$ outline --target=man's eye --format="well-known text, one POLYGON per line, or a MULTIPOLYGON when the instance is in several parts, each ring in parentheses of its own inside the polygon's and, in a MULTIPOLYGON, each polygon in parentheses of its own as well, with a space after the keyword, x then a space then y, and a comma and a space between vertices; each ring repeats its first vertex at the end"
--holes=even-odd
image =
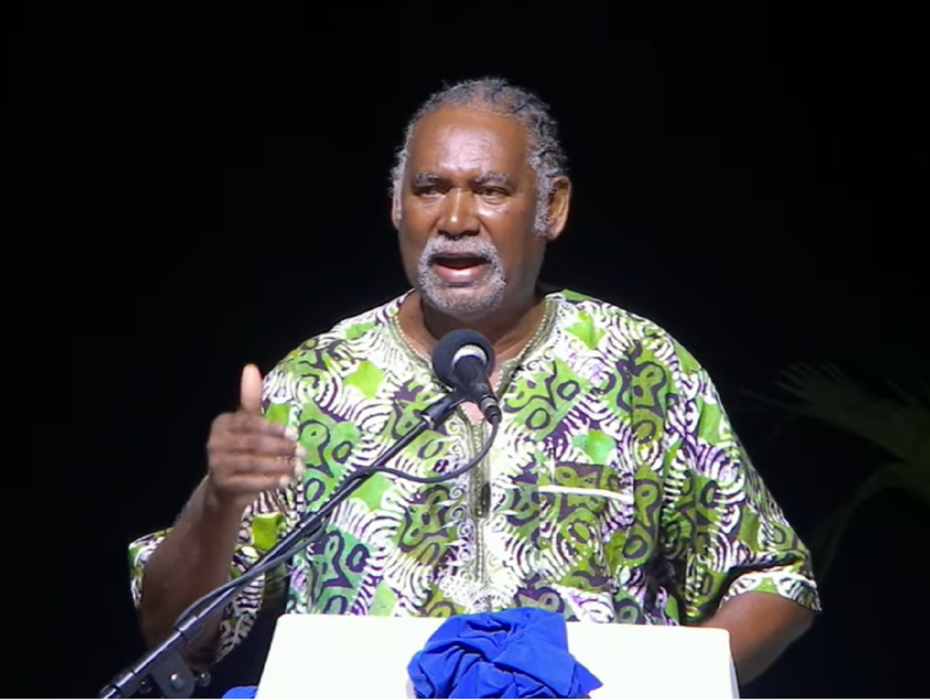
POLYGON ((484 196, 494 198, 498 198, 507 196, 507 192, 505 190, 498 188, 485 188, 480 192, 484 196))
POLYGON ((426 187, 419 188, 416 192, 418 196, 428 197, 432 197, 441 196, 442 192, 437 186, 428 186, 426 187))

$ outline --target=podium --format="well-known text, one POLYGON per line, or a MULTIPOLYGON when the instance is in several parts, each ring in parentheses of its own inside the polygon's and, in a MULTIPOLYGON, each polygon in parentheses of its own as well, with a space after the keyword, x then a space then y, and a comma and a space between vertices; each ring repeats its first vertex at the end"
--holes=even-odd
MULTIPOLYGON (((422 617, 404 618, 314 614, 288 614, 279 618, 255 698, 415 698, 407 670, 410 661, 445 619, 422 617)), ((612 698, 738 698, 738 687, 729 646, 729 632, 719 629, 610 623, 566 622, 568 645, 571 654, 604 684, 590 694, 596 700, 612 698)))

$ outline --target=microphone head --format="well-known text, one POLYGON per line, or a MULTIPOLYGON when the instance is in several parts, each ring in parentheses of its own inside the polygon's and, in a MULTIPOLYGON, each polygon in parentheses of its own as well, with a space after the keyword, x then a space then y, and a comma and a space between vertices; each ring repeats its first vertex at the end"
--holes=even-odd
POLYGON ((464 356, 471 356, 476 357, 483 362, 488 372, 493 368, 495 356, 490 342, 481 334, 475 331, 464 329, 459 329, 448 333, 438 342, 433 352, 432 359, 433 369, 439 379, 449 387, 456 388, 457 383, 454 371, 456 363, 464 356))

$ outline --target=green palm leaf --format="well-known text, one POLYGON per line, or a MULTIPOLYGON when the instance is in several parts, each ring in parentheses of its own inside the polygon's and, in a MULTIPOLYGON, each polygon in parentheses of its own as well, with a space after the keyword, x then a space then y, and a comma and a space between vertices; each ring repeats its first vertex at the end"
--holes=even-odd
POLYGON ((788 406, 796 413, 816 419, 847 431, 886 450, 898 459, 905 460, 911 457, 930 429, 930 408, 894 385, 889 387, 894 396, 877 396, 854 382, 835 366, 827 364, 821 366, 799 365, 790 368, 784 372, 784 379, 777 385, 799 401, 788 406))
POLYGON ((833 364, 816 365, 795 365, 786 370, 778 386, 796 400, 790 401, 755 395, 767 404, 777 406, 795 415, 810 418, 841 429, 888 452, 894 461, 875 471, 846 502, 820 524, 809 539, 822 579, 832 562, 843 533, 857 510, 864 502, 886 489, 903 489, 930 508, 930 391, 926 385, 920 386, 923 396, 919 397, 889 382, 886 395, 878 395, 855 382, 833 364))
POLYGON ((836 556, 842 537, 859 507, 874 496, 887 489, 900 488, 907 488, 906 480, 901 477, 905 470, 901 463, 891 463, 879 469, 863 482, 853 495, 831 514, 825 518, 805 539, 810 547, 814 558, 818 581, 823 584, 836 556))

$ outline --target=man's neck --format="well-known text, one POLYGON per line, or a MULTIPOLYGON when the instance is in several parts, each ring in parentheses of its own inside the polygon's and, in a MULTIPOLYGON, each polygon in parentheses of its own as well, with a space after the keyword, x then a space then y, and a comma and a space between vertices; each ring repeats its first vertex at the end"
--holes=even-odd
POLYGON ((535 335, 545 314, 545 297, 541 292, 522 305, 502 309, 470 322, 450 317, 425 303, 416 291, 407 297, 400 311, 398 320, 405 335, 425 354, 430 355, 439 339, 452 330, 469 329, 480 333, 490 341, 494 349, 497 365, 517 356, 535 335))

